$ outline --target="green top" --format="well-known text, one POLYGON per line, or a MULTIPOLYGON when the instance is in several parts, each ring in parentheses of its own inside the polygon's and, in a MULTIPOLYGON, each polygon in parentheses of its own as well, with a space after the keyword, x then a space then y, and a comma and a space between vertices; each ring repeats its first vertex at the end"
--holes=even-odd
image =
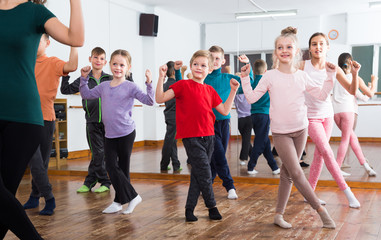
POLYGON ((25 2, 12 9, 6 10, 0 10, 0 51, 1 55, 0 60, 0 120, 19 122, 43 125, 43 120, 39 95, 37 89, 34 70, 36 61, 37 51, 41 36, 45 32, 44 25, 47 20, 55 16, 47 9, 42 5, 35 4, 31 2, 25 2))

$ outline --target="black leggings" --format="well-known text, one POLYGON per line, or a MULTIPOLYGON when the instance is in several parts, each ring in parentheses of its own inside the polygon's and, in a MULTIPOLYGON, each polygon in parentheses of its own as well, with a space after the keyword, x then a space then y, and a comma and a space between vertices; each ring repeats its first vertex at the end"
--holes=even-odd
POLYGON ((25 172, 27 166, 32 156, 36 151, 41 141, 42 131, 43 127, 38 125, 4 121, 0 120, 0 204, 1 208, 0 221, 0 239, 4 238, 8 230, 11 230, 19 239, 42 239, 27 216, 23 207, 15 197, 17 189, 25 172))
POLYGON ((105 155, 106 169, 109 175, 112 184, 115 190, 115 195, 114 202, 122 204, 128 203, 138 195, 133 187, 130 182, 130 158, 136 134, 135 130, 128 135, 122 137, 116 138, 105 138, 105 155))

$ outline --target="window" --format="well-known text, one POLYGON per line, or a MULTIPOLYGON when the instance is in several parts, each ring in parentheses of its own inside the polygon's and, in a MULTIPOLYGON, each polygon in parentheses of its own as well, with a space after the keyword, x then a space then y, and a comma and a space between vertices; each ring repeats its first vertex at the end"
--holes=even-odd
MULTIPOLYGON (((380 51, 381 46, 379 45, 369 45, 365 46, 356 46, 352 47, 352 55, 353 59, 357 61, 361 64, 361 68, 359 72, 359 76, 363 79, 366 84, 371 81, 371 76, 372 74, 377 75, 379 79, 378 82, 380 82, 381 74, 381 70, 380 72, 381 66, 381 57, 379 53, 380 51)), ((381 89, 381 84, 378 83, 378 84, 377 91, 379 92, 381 89)))

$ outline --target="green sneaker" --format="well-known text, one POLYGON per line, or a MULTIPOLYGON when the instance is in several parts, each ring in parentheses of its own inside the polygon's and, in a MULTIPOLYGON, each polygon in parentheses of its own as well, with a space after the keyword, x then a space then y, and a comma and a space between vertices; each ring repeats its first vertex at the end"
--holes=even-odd
POLYGON ((168 165, 167 170, 171 170, 171 167, 169 166, 168 165))
POLYGON ((101 186, 97 189, 93 191, 96 193, 101 193, 111 190, 107 187, 105 186, 101 186))
POLYGON ((174 170, 174 172, 180 172, 184 169, 181 167, 178 169, 174 170))
POLYGON ((85 193, 90 191, 90 188, 85 185, 82 185, 78 190, 77 188, 77 193, 85 193))

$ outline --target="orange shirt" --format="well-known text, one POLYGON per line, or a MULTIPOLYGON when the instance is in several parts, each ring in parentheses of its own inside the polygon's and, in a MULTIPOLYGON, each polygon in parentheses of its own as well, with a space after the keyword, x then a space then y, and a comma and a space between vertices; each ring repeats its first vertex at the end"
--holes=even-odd
POLYGON ((60 77, 68 74, 63 73, 63 68, 66 62, 56 57, 48 57, 45 55, 37 58, 35 68, 35 74, 37 85, 38 90, 40 97, 42 113, 43 113, 43 119, 49 121, 55 121, 54 101, 56 98, 60 77))

